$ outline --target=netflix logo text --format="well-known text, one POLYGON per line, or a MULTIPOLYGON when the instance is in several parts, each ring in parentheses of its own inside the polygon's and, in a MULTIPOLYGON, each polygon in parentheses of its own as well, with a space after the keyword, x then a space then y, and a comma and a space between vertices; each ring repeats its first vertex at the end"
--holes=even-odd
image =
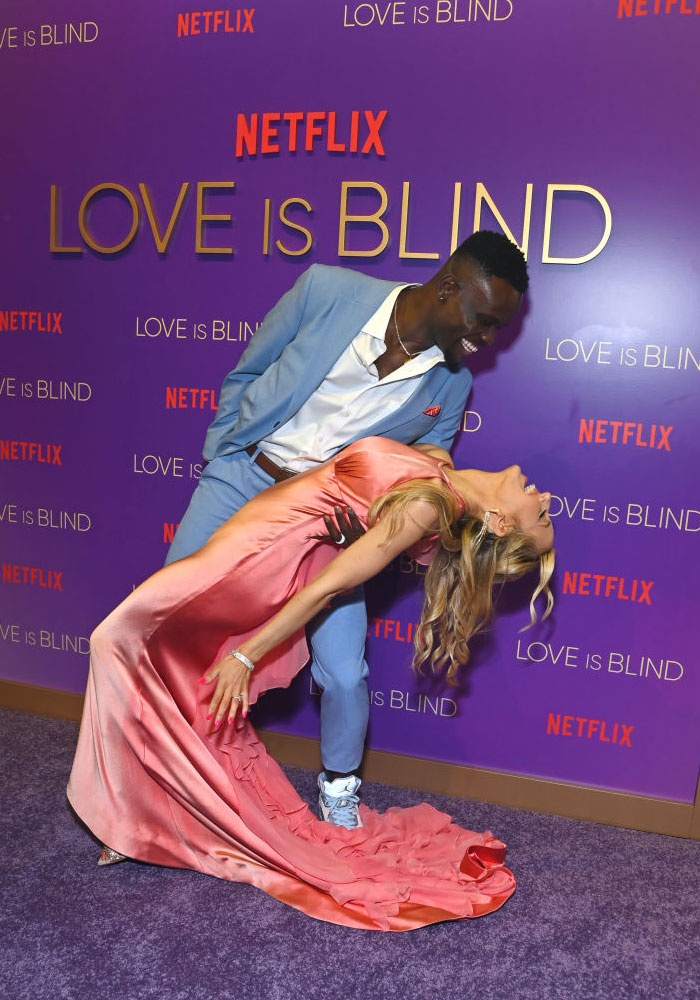
POLYGON ((610 598, 651 605, 651 592, 654 582, 635 578, 628 578, 596 573, 565 570, 562 592, 564 595, 587 596, 610 598))
POLYGON ((546 735, 570 737, 589 740, 593 739, 613 745, 632 747, 631 736, 635 726, 604 720, 549 712, 547 718, 546 735))
POLYGON ((579 426, 578 444, 627 445, 671 452, 670 437, 673 427, 654 423, 647 425, 642 423, 607 419, 592 419, 581 418, 579 426))

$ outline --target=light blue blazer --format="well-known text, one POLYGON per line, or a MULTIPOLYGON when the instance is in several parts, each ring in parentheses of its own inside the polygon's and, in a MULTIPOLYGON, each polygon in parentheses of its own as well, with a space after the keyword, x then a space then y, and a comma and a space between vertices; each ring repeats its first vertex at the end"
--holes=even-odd
MULTIPOLYGON (((220 455, 235 453, 259 442, 292 417, 319 386, 335 363, 398 282, 383 281, 348 269, 315 264, 308 268, 270 311, 252 338, 235 369, 227 375, 221 387, 217 415, 207 431, 203 452, 207 462, 220 455)), ((442 362, 428 371, 416 384, 416 388, 405 403, 344 444, 350 444, 359 437, 379 435, 407 443, 433 443, 449 450, 462 417, 473 377, 466 368, 452 374, 442 362)))

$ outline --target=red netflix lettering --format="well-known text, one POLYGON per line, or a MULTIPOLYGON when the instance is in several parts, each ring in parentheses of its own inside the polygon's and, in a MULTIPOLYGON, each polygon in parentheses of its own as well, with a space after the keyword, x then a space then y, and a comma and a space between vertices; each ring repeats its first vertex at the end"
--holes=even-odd
POLYGON ((612 723, 606 720, 549 712, 547 716, 546 729, 546 736, 569 736, 579 739, 592 740, 596 739, 603 742, 632 748, 631 735, 636 726, 616 722, 612 723))
POLYGON ((670 437, 674 425, 646 425, 642 423, 605 419, 581 418, 579 423, 578 444, 629 445, 671 452, 670 437))
POLYGON ((565 570, 562 593, 566 595, 587 596, 613 598, 651 605, 651 592, 654 582, 635 578, 629 580, 624 577, 565 570))
POLYGON ((165 403, 166 409, 181 409, 185 408, 192 409, 204 409, 217 410, 217 398, 214 388, 196 388, 172 386, 166 386, 166 399, 165 403))
POLYGON ((0 331, 15 331, 28 332, 32 331, 62 334, 62 312, 47 312, 32 310, 0 310, 0 331))
POLYGON ((236 117, 235 134, 235 157, 252 156, 259 154, 276 155, 283 151, 296 152, 299 146, 300 126, 303 127, 303 147, 306 152, 313 152, 315 148, 322 148, 329 152, 346 152, 367 155, 373 153, 382 157, 386 156, 380 132, 388 115, 387 109, 376 112, 369 110, 352 110, 349 120, 335 111, 284 112, 280 111, 243 113, 239 112, 236 117))
POLYGON ((61 456, 62 445, 58 445, 5 439, 0 441, 0 460, 13 461, 34 461, 54 465, 62 465, 61 456))
POLYGON ((407 643, 413 642, 412 641, 419 623, 409 622, 404 622, 400 620, 379 618, 372 618, 369 622, 366 634, 368 638, 372 637, 392 641, 407 643))
POLYGON ((618 0, 618 19, 654 15, 668 15, 672 14, 687 15, 700 14, 700 0, 618 0))
POLYGON ((223 32, 224 33, 254 33, 253 18, 255 8, 238 8, 234 11, 228 10, 189 11, 177 14, 177 37, 223 32))
POLYGON ((20 564, 2 563, 2 582, 6 583, 27 585, 62 591, 62 580, 63 572, 54 570, 28 566, 20 564))

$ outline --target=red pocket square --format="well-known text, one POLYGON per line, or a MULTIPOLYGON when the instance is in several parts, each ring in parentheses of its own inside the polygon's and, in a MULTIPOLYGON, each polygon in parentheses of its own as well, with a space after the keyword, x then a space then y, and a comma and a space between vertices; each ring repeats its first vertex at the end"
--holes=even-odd
POLYGON ((441 410, 441 405, 437 405, 428 408, 423 411, 424 414, 433 417, 437 416, 441 410))

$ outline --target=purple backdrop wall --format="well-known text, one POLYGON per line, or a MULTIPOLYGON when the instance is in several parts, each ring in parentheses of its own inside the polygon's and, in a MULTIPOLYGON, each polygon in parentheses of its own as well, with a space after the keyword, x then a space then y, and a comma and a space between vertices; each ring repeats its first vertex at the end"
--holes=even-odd
MULTIPOLYGON (((556 613, 552 622, 526 633, 525 589, 504 592, 499 625, 475 645, 474 663, 457 691, 412 679, 408 636, 420 606, 420 576, 408 560, 399 561, 370 587, 371 747, 683 801, 693 800, 698 772, 698 385, 697 57, 700 7, 694 0, 590 0, 584 5, 548 0, 440 0, 368 3, 304 0, 203 12, 170 2, 30 2, 4 4, 0 29, 3 150, 0 221, 5 262, 0 277, 1 673, 5 678, 81 692, 87 673, 87 638, 93 626, 140 580, 158 567, 199 473, 201 444, 221 383, 269 307, 312 261, 351 266, 379 276, 422 281, 476 224, 505 228, 527 251, 533 281, 524 316, 475 367, 475 385, 455 451, 459 462, 493 469, 517 461, 538 484, 554 491, 558 556, 556 613)), ((316 736, 318 700, 305 673, 291 692, 269 700, 257 719, 282 730, 316 736)))

